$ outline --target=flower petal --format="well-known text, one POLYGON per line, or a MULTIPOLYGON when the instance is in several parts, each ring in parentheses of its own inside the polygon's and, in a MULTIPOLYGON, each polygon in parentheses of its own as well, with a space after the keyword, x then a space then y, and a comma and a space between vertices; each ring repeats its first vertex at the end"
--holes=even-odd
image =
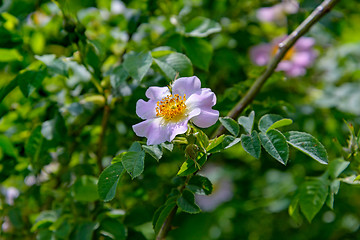
POLYGON ((294 64, 299 65, 305 67, 306 67, 312 64, 314 61, 316 57, 316 52, 311 49, 306 51, 296 52, 292 58, 292 62, 293 60, 294 64))
POLYGON ((201 107, 205 107, 210 108, 216 104, 216 95, 208 88, 203 88, 198 91, 194 93, 187 99, 185 103, 188 108, 191 109, 198 107, 203 108, 201 107))
POLYGON ((177 135, 182 134, 186 132, 188 128, 188 119, 186 119, 181 122, 175 123, 170 123, 166 126, 167 130, 170 134, 168 141, 172 141, 175 137, 177 135))
POLYGON ((297 42, 296 41, 295 46, 296 50, 307 50, 311 49, 314 45, 315 44, 315 40, 313 38, 309 37, 302 37, 300 38, 299 38, 297 42))
POLYGON ((146 96, 147 97, 152 100, 156 100, 156 101, 160 100, 168 95, 170 95, 170 91, 169 91, 168 87, 149 87, 146 92, 145 94, 146 96))
POLYGON ((209 127, 216 123, 219 117, 219 112, 210 108, 203 108, 205 109, 201 109, 201 113, 197 116, 193 117, 191 120, 194 124, 198 126, 198 127, 205 128, 209 127))
POLYGON ((171 123, 171 122, 166 123, 162 118, 155 118, 153 119, 149 119, 141 122, 137 124, 133 125, 133 129, 137 136, 143 137, 147 137, 147 145, 159 144, 168 141, 172 141, 176 135, 185 133, 189 127, 187 125, 188 121, 188 117, 183 120, 184 121, 171 123))
POLYGON ((166 128, 164 128, 161 124, 162 119, 160 118, 155 118, 153 119, 149 119, 141 122, 137 124, 133 125, 133 129, 137 136, 144 137, 148 138, 147 139, 147 145, 159 144, 164 142, 168 140, 168 135, 169 135, 166 128))
POLYGON ((272 22, 280 19, 285 17, 282 6, 279 4, 278 4, 271 7, 266 7, 258 9, 256 15, 259 20, 265 22, 272 22))
POLYGON ((285 71, 287 76, 293 77, 302 76, 306 74, 306 69, 303 67, 298 65, 294 65, 292 68, 286 71, 285 71))
POLYGON ((136 106, 136 113, 140 118, 145 119, 155 118, 156 116, 156 105, 157 101, 155 100, 153 100, 145 101, 141 99, 137 101, 136 106))
POLYGON ((270 58, 271 48, 272 48, 270 44, 260 44, 250 49, 250 57, 253 63, 257 64, 255 65, 263 66, 267 64, 270 58))
POLYGON ((195 76, 191 76, 193 77, 185 77, 175 80, 172 86, 172 93, 174 94, 178 94, 182 97, 185 93, 187 97, 188 97, 195 92, 201 89, 201 83, 200 79, 195 76))

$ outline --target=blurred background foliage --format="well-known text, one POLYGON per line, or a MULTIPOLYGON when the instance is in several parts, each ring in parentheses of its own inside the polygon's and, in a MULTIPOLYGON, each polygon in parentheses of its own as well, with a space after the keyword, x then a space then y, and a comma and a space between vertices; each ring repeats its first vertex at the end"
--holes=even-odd
MULTIPOLYGON (((238 1, 184 0, 180 1, 154 0, 81 0, 77 1, 3 0, 0 7, 0 197, 0 239, 153 239, 152 217, 156 209, 164 203, 176 181, 176 174, 185 159, 183 149, 175 147, 172 153, 166 150, 159 163, 146 154, 144 173, 134 181, 126 174, 121 179, 115 199, 105 203, 100 200, 96 188, 99 175, 117 154, 127 150, 134 141, 142 141, 133 132, 131 126, 140 121, 135 112, 136 100, 145 97, 144 93, 149 86, 163 86, 168 85, 177 71, 182 76, 196 75, 201 79, 203 87, 210 87, 217 95, 216 108, 224 117, 265 68, 252 65, 249 56, 249 48, 288 33, 298 26, 321 1, 301 0, 299 13, 287 15, 287 25, 279 27, 273 24, 260 22, 256 17, 257 8, 273 6, 279 1, 242 0, 238 1)), ((309 132, 323 143, 328 152, 330 164, 337 159, 350 160, 351 164, 339 177, 340 191, 335 197, 334 210, 325 205, 310 223, 303 217, 291 218, 287 210, 297 190, 310 177, 318 177, 328 170, 328 165, 321 165, 298 151, 291 151, 288 167, 282 166, 263 151, 260 160, 250 157, 239 144, 211 157, 205 169, 214 185, 214 194, 222 188, 227 191, 225 200, 197 215, 179 213, 174 220, 175 229, 169 233, 169 239, 357 239, 360 222, 359 182, 353 180, 359 174, 360 84, 360 27, 359 2, 355 0, 342 1, 306 34, 316 40, 317 60, 304 77, 288 78, 280 71, 273 75, 244 114, 256 111, 256 121, 265 113, 276 113, 293 120, 294 124, 285 129, 309 132)), ((220 123, 204 131, 210 135, 220 123)))

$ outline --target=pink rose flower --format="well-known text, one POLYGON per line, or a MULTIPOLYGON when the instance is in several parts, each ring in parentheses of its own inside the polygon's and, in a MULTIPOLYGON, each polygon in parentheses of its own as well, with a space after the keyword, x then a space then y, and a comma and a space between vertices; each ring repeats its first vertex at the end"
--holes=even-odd
MULTIPOLYGON (((293 77, 305 75, 306 71, 306 68, 312 65, 317 56, 316 52, 313 48, 315 41, 313 38, 307 37, 301 37, 295 44, 287 53, 276 69, 276 71, 284 71, 288 77, 293 77)), ((276 53, 278 49, 278 44, 286 37, 275 38, 270 44, 261 44, 251 48, 250 51, 250 57, 253 62, 257 65, 262 66, 267 65, 270 60, 276 53)))
POLYGON ((191 77, 185 77, 177 79, 170 87, 149 87, 145 94, 149 101, 139 100, 136 105, 136 112, 139 117, 145 120, 133 126, 133 129, 137 136, 143 137, 147 137, 147 145, 158 144, 168 141, 172 141, 176 135, 185 133, 188 128, 188 122, 190 121, 199 127, 206 128, 216 123, 219 116, 219 111, 211 109, 216 103, 216 95, 208 88, 201 88, 201 81, 195 76, 191 77))

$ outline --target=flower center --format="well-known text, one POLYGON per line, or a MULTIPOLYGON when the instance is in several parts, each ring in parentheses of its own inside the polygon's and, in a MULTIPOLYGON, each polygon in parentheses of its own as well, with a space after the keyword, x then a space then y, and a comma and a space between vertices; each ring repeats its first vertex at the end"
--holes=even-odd
MULTIPOLYGON (((296 51, 295 51, 294 47, 293 47, 289 49, 283 58, 283 60, 290 60, 293 56, 296 51)), ((272 47, 271 56, 274 56, 276 54, 278 49, 279 49, 278 45, 276 45, 272 47)))
POLYGON ((168 121, 175 120, 175 121, 182 117, 184 115, 186 108, 185 102, 186 100, 186 94, 182 97, 177 94, 173 95, 168 95, 160 101, 157 102, 156 112, 156 116, 161 117, 168 121))

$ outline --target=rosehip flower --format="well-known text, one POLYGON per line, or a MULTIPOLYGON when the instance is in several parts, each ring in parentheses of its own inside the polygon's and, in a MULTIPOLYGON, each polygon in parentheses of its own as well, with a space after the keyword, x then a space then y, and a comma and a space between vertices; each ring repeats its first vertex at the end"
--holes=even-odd
MULTIPOLYGON (((284 71, 288 77, 293 77, 305 75, 306 71, 306 68, 312 65, 317 55, 316 51, 313 48, 315 41, 313 38, 307 37, 300 37, 292 48, 288 50, 282 61, 279 64, 276 69, 276 71, 284 71)), ((278 44, 286 38, 284 37, 274 39, 271 44, 261 44, 251 48, 250 51, 250 57, 253 62, 257 65, 262 66, 266 65, 270 60, 276 53, 278 49, 278 44)))
POLYGON ((256 15, 259 20, 265 22, 274 22, 282 25, 282 24, 286 23, 286 14, 292 14, 297 13, 299 9, 299 5, 297 1, 295 0, 284 0, 284 1, 271 7, 266 7, 258 9, 256 15))
POLYGON ((133 126, 133 129, 137 136, 143 137, 147 137, 147 145, 158 144, 168 141, 172 141, 176 135, 185 133, 188 128, 188 122, 190 121, 199 127, 204 128, 210 127, 218 121, 219 111, 211 109, 216 103, 216 95, 208 88, 201 88, 201 82, 196 76, 180 78, 174 81, 172 85, 168 87, 149 87, 145 94, 149 101, 139 100, 136 105, 136 114, 141 118, 145 120, 133 126))

